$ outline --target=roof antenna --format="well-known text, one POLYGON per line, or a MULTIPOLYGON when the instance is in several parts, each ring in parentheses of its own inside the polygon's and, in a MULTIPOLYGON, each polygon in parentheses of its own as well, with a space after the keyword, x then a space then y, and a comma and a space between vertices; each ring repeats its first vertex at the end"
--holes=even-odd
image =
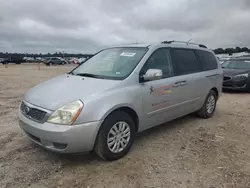
POLYGON ((189 41, 188 39, 187 45, 189 45, 189 44, 192 39, 190 39, 189 41))

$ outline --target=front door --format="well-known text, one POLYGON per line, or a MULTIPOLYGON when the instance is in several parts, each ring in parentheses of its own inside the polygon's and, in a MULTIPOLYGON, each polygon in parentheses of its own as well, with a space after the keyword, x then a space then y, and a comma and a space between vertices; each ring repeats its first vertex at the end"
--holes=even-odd
POLYGON ((141 70, 140 75, 144 75, 148 69, 158 69, 162 70, 163 74, 162 78, 158 80, 144 82, 140 83, 142 93, 143 101, 143 108, 145 116, 142 129, 146 129, 173 119, 180 115, 179 111, 175 109, 178 108, 178 103, 185 102, 179 100, 182 99, 182 93, 183 87, 180 87, 180 83, 176 83, 176 79, 174 76, 173 67, 171 61, 169 49, 165 48, 160 48, 155 51, 149 58, 141 70))

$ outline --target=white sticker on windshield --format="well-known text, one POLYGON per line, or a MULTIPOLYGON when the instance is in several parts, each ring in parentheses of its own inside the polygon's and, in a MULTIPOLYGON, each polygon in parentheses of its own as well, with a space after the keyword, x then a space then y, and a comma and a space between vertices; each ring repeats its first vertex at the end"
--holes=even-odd
POLYGON ((250 61, 245 61, 245 63, 250 63, 250 61))
POLYGON ((136 53, 124 52, 123 52, 119 55, 122 56, 132 57, 136 55, 136 53))

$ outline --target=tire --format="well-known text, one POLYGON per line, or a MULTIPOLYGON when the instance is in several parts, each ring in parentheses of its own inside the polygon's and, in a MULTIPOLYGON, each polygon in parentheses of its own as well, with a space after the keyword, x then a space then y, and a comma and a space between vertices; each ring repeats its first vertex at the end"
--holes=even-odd
POLYGON ((112 113, 104 120, 104 121, 98 133, 94 149, 95 153, 101 158, 105 160, 111 161, 116 160, 123 157, 124 156, 128 153, 132 145, 135 138, 136 132, 136 128, 135 123, 131 117, 130 115, 125 112, 121 111, 116 111, 112 113), (126 137, 122 138, 120 138, 119 134, 117 137, 113 134, 111 133, 115 131, 115 127, 116 125, 119 130, 119 126, 122 133, 120 134, 128 135, 127 131, 129 126, 130 133, 130 137, 126 137), (117 141, 118 140, 123 140, 122 142, 124 145, 124 149, 123 149, 119 147, 122 147, 121 141, 118 145, 118 149, 117 147, 115 147, 117 141), (110 140, 109 146, 108 143, 108 137, 110 140), (114 138, 116 139, 111 139, 114 138), (113 147, 113 152, 112 150, 113 147))
POLYGON ((210 90, 203 105, 201 109, 200 109, 196 112, 197 116, 205 119, 212 117, 216 108, 217 101, 217 97, 216 93, 212 90, 210 90), (211 102, 210 105, 211 109, 210 107, 210 110, 208 106, 211 99, 212 101, 214 98, 214 102, 213 107, 211 107, 211 102))

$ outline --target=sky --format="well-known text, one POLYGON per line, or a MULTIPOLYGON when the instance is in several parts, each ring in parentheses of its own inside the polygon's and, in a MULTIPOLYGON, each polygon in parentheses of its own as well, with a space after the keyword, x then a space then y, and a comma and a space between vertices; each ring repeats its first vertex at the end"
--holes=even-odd
POLYGON ((227 47, 250 47, 250 0, 0 0, 0 52, 44 53, 62 52, 75 53, 90 53, 95 52, 102 48, 115 45, 134 43, 158 43, 165 40, 176 40, 187 41, 192 39, 192 42, 201 43, 206 45, 210 48, 227 47))

